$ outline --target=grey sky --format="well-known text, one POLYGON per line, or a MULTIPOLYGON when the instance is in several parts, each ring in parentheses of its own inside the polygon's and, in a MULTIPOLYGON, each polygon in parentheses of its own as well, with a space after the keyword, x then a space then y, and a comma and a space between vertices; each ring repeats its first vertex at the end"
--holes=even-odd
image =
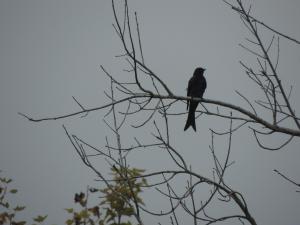
MULTIPOLYGON (((37 117, 65 114, 79 109, 72 99, 73 95, 86 107, 98 106, 107 102, 102 93, 109 87, 109 82, 98 67, 103 64, 111 73, 121 77, 125 63, 113 56, 123 53, 120 43, 112 27, 113 19, 110 1, 96 0, 25 0, 0 0, 0 153, 0 169, 4 171, 4 175, 14 178, 14 185, 21 191, 15 201, 28 207, 24 216, 29 218, 37 214, 49 214, 48 223, 62 224, 67 215, 62 209, 72 206, 73 194, 77 191, 84 190, 87 184, 92 183, 95 176, 82 164, 60 126, 64 124, 72 131, 99 147, 104 145, 105 136, 110 134, 102 120, 105 111, 90 114, 87 118, 81 119, 77 117, 53 122, 31 123, 16 114, 22 112, 37 117)), ((208 86, 205 96, 212 99, 217 99, 238 104, 244 104, 233 90, 239 90, 251 98, 257 95, 237 62, 242 59, 250 59, 249 54, 237 46, 248 34, 236 15, 222 1, 202 0, 179 1, 181 0, 151 1, 129 0, 130 9, 138 12, 142 36, 143 47, 146 63, 167 83, 174 93, 184 96, 187 82, 196 66, 207 67, 206 76, 208 86)), ((246 128, 234 137, 232 159, 237 162, 228 172, 227 177, 232 187, 245 194, 250 209, 259 224, 300 224, 299 210, 300 206, 299 196, 292 185, 286 183, 273 173, 272 169, 279 169, 300 181, 299 172, 299 140, 296 140, 279 152, 269 152, 259 149, 246 128)), ((211 127, 222 130, 229 125, 211 117, 202 117, 197 121, 198 133, 183 132, 185 117, 179 117, 172 121, 171 132, 175 143, 189 162, 205 174, 210 174, 208 157, 210 138, 208 129, 211 127), (194 149, 200 142, 204 149, 194 149)), ((275 28, 296 38, 300 39, 300 1, 261 0, 252 2, 254 14, 275 28)), ((299 46, 281 39, 281 60, 279 68, 282 80, 287 87, 294 85, 292 103, 299 112, 300 81, 298 67, 300 56, 299 46)), ((157 160, 157 165, 164 165, 164 161, 157 158, 148 152, 140 155, 130 163, 139 167, 154 168, 150 159, 157 160)), ((135 130, 130 130, 123 139, 123 144, 132 144, 130 137, 136 135, 144 137, 135 130)), ((276 143, 276 138, 269 140, 270 144, 276 143)), ((180 110, 184 110, 184 105, 177 105, 180 110)), ((220 152, 223 146, 219 144, 220 152)))

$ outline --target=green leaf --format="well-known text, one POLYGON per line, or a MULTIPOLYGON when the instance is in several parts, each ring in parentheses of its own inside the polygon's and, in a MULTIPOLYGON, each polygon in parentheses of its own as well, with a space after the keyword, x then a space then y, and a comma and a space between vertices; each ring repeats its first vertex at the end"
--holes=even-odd
POLYGON ((74 209, 72 208, 65 208, 65 210, 69 213, 73 213, 74 211, 74 209))
MULTIPOLYGON (((12 179, 8 179, 7 181, 6 179, 6 183, 11 183, 12 181, 12 179)), ((23 222, 23 221, 22 220, 22 222, 23 222)))
POLYGON ((18 206, 14 208, 14 211, 21 211, 25 209, 27 207, 25 206, 18 206))
POLYGON ((131 216, 134 214, 134 211, 132 207, 127 207, 129 208, 124 208, 122 211, 122 215, 131 216))
POLYGON ((35 218, 33 218, 34 221, 40 223, 41 223, 46 219, 48 215, 43 216, 39 215, 35 218))
POLYGON ((10 193, 14 194, 18 192, 18 190, 16 189, 12 189, 11 188, 10 193))
POLYGON ((94 206, 93 208, 89 208, 88 211, 92 212, 95 217, 96 215, 99 219, 100 216, 100 213, 99 206, 94 206))
POLYGON ((8 202, 7 201, 4 205, 4 207, 9 208, 9 206, 10 206, 8 202))
POLYGON ((89 215, 88 210, 83 210, 78 214, 82 217, 80 218, 86 218, 84 219, 89 218, 89 215))
POLYGON ((65 223, 68 225, 72 225, 74 221, 72 219, 68 219, 65 223))
POLYGON ((2 183, 6 183, 7 184, 12 182, 14 180, 5 178, 0 178, 0 180, 2 183))

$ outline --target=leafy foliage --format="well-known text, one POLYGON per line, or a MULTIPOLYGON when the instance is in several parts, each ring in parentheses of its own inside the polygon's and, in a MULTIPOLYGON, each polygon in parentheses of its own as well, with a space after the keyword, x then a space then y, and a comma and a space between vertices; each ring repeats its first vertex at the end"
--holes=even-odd
POLYGON ((147 184, 146 179, 142 178, 137 179, 137 177, 141 176, 144 170, 135 168, 119 168, 113 167, 112 170, 113 181, 110 185, 103 189, 88 188, 86 194, 82 192, 75 194, 74 201, 75 203, 79 204, 80 209, 77 211, 72 208, 66 208, 65 210, 73 217, 64 221, 68 225, 75 225, 86 224, 93 225, 97 224, 102 225, 106 224, 111 225, 133 225, 130 221, 123 222, 125 216, 128 219, 135 215, 134 203, 144 204, 139 195, 142 191, 142 187, 147 184), (101 193, 104 200, 97 205, 89 207, 88 204, 88 200, 89 194, 93 194, 96 193, 101 193))
MULTIPOLYGON (((114 165, 111 170, 112 172, 113 181, 110 185, 103 189, 89 188, 87 189, 86 193, 81 192, 74 195, 74 202, 79 205, 80 209, 76 210, 73 208, 66 208, 65 211, 73 216, 65 221, 65 224, 70 225, 79 225, 83 224, 88 225, 132 225, 132 222, 128 221, 123 221, 125 216, 128 219, 135 214, 134 204, 144 204, 140 196, 143 186, 147 185, 146 179, 142 178, 136 178, 141 176, 144 170, 133 168, 116 168, 114 165), (96 193, 101 194, 101 199, 105 199, 96 205, 89 207, 88 204, 89 194, 94 194, 96 193)), ((7 200, 7 195, 14 195, 18 193, 18 190, 9 186, 12 181, 13 180, 0 176, 0 225, 24 225, 28 224, 27 221, 22 220, 18 221, 16 219, 16 214, 26 209, 26 206, 17 205, 13 207, 11 205, 7 200)), ((47 217, 47 215, 39 215, 33 218, 33 225, 43 224, 47 217)))
MULTIPOLYGON (((11 225, 25 225, 28 223, 25 221, 17 221, 16 218, 17 213, 23 211, 26 207, 27 206, 23 206, 17 205, 13 207, 12 204, 9 203, 7 199, 8 195, 14 195, 18 193, 18 189, 10 188, 10 183, 14 180, 4 177, 0 176, 0 225, 10 224, 11 225)), ((33 218, 34 222, 36 222, 34 225, 43 223, 47 216, 48 215, 44 216, 39 215, 35 218, 33 218)), ((0 173, 2 172, 0 169, 0 173)))

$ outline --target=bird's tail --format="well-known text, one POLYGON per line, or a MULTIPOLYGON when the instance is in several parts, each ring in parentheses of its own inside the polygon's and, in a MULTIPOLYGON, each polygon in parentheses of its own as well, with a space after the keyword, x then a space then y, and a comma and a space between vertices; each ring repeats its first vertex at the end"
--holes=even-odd
POLYGON ((190 109, 188 115, 188 117, 184 128, 184 132, 186 130, 191 126, 193 127, 194 131, 196 131, 195 114, 195 111, 190 109))

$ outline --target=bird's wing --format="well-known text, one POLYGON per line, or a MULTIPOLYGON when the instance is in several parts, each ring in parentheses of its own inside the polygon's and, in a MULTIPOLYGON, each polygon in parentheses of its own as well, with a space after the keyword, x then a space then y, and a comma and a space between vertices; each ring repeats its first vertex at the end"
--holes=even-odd
POLYGON ((202 98, 205 91, 207 87, 206 79, 203 77, 201 80, 200 91, 201 89, 200 97, 202 98))
MULTIPOLYGON (((187 92, 187 96, 191 96, 191 92, 193 84, 193 80, 194 76, 189 80, 188 85, 187 92)), ((187 104, 187 111, 189 109, 189 105, 190 101, 188 99, 187 104)))

